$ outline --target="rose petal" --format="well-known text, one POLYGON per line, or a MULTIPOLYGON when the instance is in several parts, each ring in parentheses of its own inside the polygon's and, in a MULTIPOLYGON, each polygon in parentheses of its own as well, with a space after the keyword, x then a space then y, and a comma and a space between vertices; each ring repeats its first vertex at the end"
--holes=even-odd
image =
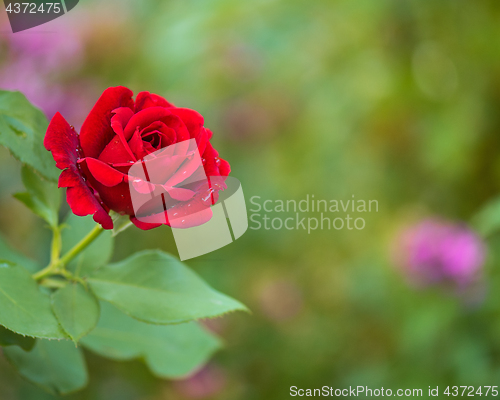
POLYGON ((175 106, 162 97, 158 95, 147 92, 141 92, 136 96, 135 109, 136 113, 146 108, 155 107, 159 106, 160 107, 173 107, 175 106))
POLYGON ((176 142, 176 134, 174 130, 170 128, 164 123, 160 121, 156 121, 140 131, 140 137, 144 140, 150 135, 154 134, 158 134, 161 140, 161 148, 164 148, 176 142))
MULTIPOLYGON (((113 229, 113 222, 107 211, 102 206, 95 196, 91 192, 92 189, 90 189, 82 178, 77 185, 67 188, 66 197, 67 195, 67 201, 72 211, 75 215, 82 216, 93 214, 93 218, 95 222, 101 224, 104 229, 113 229)), ((74 172, 68 169, 64 171, 69 174, 74 172)), ((76 176, 82 176, 74 174, 76 176)))
POLYGON ((96 196, 93 188, 89 187, 77 165, 78 155, 77 151, 78 143, 78 137, 76 133, 59 113, 56 113, 49 125, 44 141, 44 145, 47 150, 51 151, 56 162, 56 166, 63 170, 59 178, 59 187, 67 187, 66 193, 67 201, 74 214, 81 216, 93 214, 93 217, 96 222, 102 225, 104 229, 113 229, 113 221, 96 196))
POLYGON ((135 161, 136 159, 126 140, 124 136, 124 128, 128 122, 135 113, 129 108, 125 107, 121 107, 112 111, 115 115, 111 118, 111 125, 114 131, 119 138, 128 154, 130 155, 131 159, 135 161))
POLYGON ((164 185, 168 187, 172 187, 180 184, 191 176, 202 164, 201 159, 198 153, 194 153, 190 159, 186 159, 176 172, 164 185))
POLYGON ((185 215, 185 216, 169 220, 169 225, 173 228, 181 229, 185 229, 193 227, 202 225, 209 221, 212 217, 213 213, 210 207, 206 208, 194 213, 185 215))
POLYGON ((132 185, 135 190, 139 193, 144 194, 149 194, 155 191, 156 187, 154 184, 138 178, 132 179, 129 177, 130 182, 132 182, 132 185))
POLYGON ((171 187, 163 186, 164 188, 170 196, 172 198, 179 201, 187 201, 194 197, 196 193, 193 191, 188 189, 182 188, 171 187))
MULTIPOLYGON (((181 118, 175 115, 170 114, 162 119, 162 120, 169 128, 173 129, 176 133, 176 142, 179 143, 184 141, 188 141, 191 137, 189 131, 184 123, 181 118)), ((185 146, 177 145, 176 152, 178 154, 182 154, 181 148, 182 150, 185 146)), ((173 108, 168 110, 174 110, 173 108)))
POLYGON ((123 163, 132 161, 136 161, 135 157, 131 157, 130 153, 128 152, 123 143, 116 134, 109 143, 108 143, 99 156, 98 159, 106 163, 114 164, 117 163, 123 163))
MULTIPOLYGON (((185 156, 162 156, 158 157, 152 156, 157 153, 152 153, 144 158, 143 164, 147 172, 149 181, 156 184, 164 184, 172 177, 179 167, 185 160, 185 156)), ((134 167, 129 170, 129 174, 135 176, 143 176, 133 173, 134 167)), ((138 166, 134 168, 140 168, 138 166)))
POLYGON ((115 134, 111 126, 112 111, 121 107, 127 107, 132 109, 134 105, 132 98, 133 93, 129 89, 120 86, 106 89, 101 96, 87 117, 82 127, 80 135, 80 143, 85 156, 88 157, 98 158, 99 155, 105 147, 112 139, 115 134))
POLYGON ((124 136, 127 141, 129 141, 138 126, 141 130, 154 122, 159 121, 166 117, 170 115, 170 111, 165 108, 161 107, 151 107, 143 110, 134 115, 129 121, 126 126, 124 130, 124 136))
POLYGON ((202 128, 196 137, 196 141, 198 149, 199 154, 202 155, 204 152, 209 139, 208 130, 204 128, 202 128))
POLYGON ((44 140, 44 146, 47 150, 52 152, 52 156, 56 162, 56 167, 60 169, 64 169, 76 164, 78 157, 78 148, 79 146, 78 135, 59 112, 57 112, 52 119, 48 127, 44 140))
POLYGON ((79 161, 82 162, 86 162, 88 168, 92 176, 99 182, 108 187, 113 187, 124 181, 128 177, 126 175, 103 162, 96 159, 90 158, 86 158, 79 161))
POLYGON ((207 176, 219 176, 220 174, 219 170, 218 165, 216 162, 216 158, 218 157, 218 153, 212 146, 210 142, 208 142, 207 145, 206 149, 202 157, 205 161, 204 165, 205 171, 207 176))
POLYGON ((188 228, 201 225, 209 221, 212 216, 212 211, 210 207, 211 201, 204 201, 203 196, 206 196, 206 191, 201 191, 188 201, 178 202, 171 206, 172 203, 167 201, 161 196, 153 198, 151 202, 156 206, 149 205, 140 211, 140 215, 135 214, 135 218, 139 223, 133 223, 142 229, 150 229, 149 224, 154 224, 157 226, 164 224, 177 228, 188 228), (147 209, 154 210, 159 210, 156 212, 152 212, 146 215, 147 209))
POLYGON ((110 209, 111 209, 118 213, 132 215, 134 214, 130 193, 129 183, 125 181, 115 186, 109 187, 99 182, 91 175, 86 163, 81 163, 82 169, 86 175, 87 174, 89 183, 94 187, 103 203, 110 209))
POLYGON ((152 229, 161 225, 167 225, 173 228, 184 229, 199 226, 209 221, 212 217, 213 213, 210 207, 204 208, 192 213, 184 213, 183 210, 187 209, 189 202, 181 203, 183 205, 175 209, 171 209, 167 212, 163 212, 147 216, 142 216, 138 218, 137 216, 131 217, 131 221, 139 228, 145 230, 152 229), (175 214, 179 215, 174 218, 168 218, 175 214))
POLYGON ((137 227, 142 230, 148 230, 156 228, 162 225, 162 223, 146 223, 139 220, 135 217, 131 216, 130 219, 131 222, 137 227))
POLYGON ((127 107, 121 107, 111 111, 114 115, 111 119, 111 126, 115 129, 115 133, 121 132, 123 133, 124 128, 128 122, 134 114, 133 110, 127 107))
POLYGON ((132 137, 129 141, 128 143, 132 151, 137 159, 141 159, 147 155, 148 154, 145 149, 144 147, 144 143, 140 135, 139 128, 137 128, 132 137))
POLYGON ((228 176, 231 170, 230 165, 226 160, 220 158, 218 159, 219 163, 218 166, 219 172, 221 176, 228 176))
POLYGON ((200 130, 203 126, 204 122, 204 119, 202 115, 194 110, 186 108, 177 108, 175 107, 170 110, 172 114, 178 116, 183 122, 187 128, 189 132, 191 138, 196 138, 198 135, 200 130))

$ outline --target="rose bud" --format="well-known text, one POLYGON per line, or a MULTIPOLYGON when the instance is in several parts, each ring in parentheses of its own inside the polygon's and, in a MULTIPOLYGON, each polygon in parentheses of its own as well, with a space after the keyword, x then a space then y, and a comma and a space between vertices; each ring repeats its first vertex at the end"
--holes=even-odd
POLYGON ((212 217, 210 206, 217 201, 219 191, 225 188, 224 180, 230 171, 229 163, 218 157, 218 152, 210 145, 211 131, 203 127, 204 118, 194 110, 176 107, 160 96, 146 92, 139 93, 134 101, 132 92, 124 87, 114 87, 105 90, 82 125, 79 135, 58 112, 51 120, 44 141, 45 148, 52 152, 57 167, 63 170, 59 179, 59 187, 67 187, 67 202, 75 214, 81 216, 93 214, 94 220, 106 229, 113 229, 113 223, 108 211, 112 210, 122 215, 129 215, 132 222, 141 229, 151 229, 162 224, 185 228, 201 225, 212 217), (133 206, 137 203, 141 205, 140 210, 133 206))

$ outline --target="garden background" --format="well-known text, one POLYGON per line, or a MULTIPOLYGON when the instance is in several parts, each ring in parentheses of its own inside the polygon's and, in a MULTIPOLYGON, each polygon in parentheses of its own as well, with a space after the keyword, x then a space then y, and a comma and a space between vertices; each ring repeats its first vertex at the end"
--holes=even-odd
MULTIPOLYGON (((162 95, 174 104, 198 110, 213 133, 213 145, 232 166, 232 175, 241 181, 246 198, 301 200, 312 194, 318 199, 377 199, 379 211, 365 214, 365 230, 250 230, 241 238, 223 249, 186 262, 215 288, 245 303, 253 314, 235 313, 206 323, 223 338, 226 345, 197 376, 179 383, 156 379, 140 361, 113 362, 88 353, 90 386, 67 399, 112 400, 178 400, 196 398, 224 400, 287 399, 290 386, 305 388, 364 386, 375 388, 423 388, 453 385, 497 385, 500 381, 500 238, 492 228, 484 238, 487 254, 482 278, 472 294, 460 295, 446 285, 415 286, 395 257, 402 230, 428 217, 468 223, 480 230, 478 214, 500 194, 500 4, 494 0, 412 0, 320 0, 313 2, 294 0, 97 1, 83 0, 69 14, 43 26, 11 35, 4 11, 0 21, 0 88, 20 90, 50 117, 58 110, 78 129, 100 94, 108 86, 125 85, 136 93, 145 90, 162 95)), ((47 263, 50 232, 11 195, 21 190, 20 164, 4 149, 0 150, 0 232, 12 246, 47 263)), ((120 260, 139 250, 156 247, 177 255, 170 228, 164 227, 145 232, 132 227, 116 238, 113 260, 120 260)), ((0 355, 0 399, 5 400, 46 400, 55 398, 21 379, 0 355)))

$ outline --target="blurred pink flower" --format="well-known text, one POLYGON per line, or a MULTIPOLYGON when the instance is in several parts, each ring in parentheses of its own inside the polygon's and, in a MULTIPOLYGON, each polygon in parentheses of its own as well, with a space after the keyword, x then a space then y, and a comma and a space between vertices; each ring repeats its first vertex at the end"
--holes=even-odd
POLYGON ((92 100, 95 96, 92 84, 81 82, 63 85, 56 82, 52 82, 49 78, 39 74, 32 69, 32 65, 23 61, 19 61, 5 66, 0 72, 0 89, 18 91, 24 94, 30 102, 42 110, 49 120, 58 112, 65 115, 70 123, 77 129, 81 126, 86 116, 93 106, 92 100))
POLYGON ((66 19, 59 19, 51 21, 50 25, 43 25, 31 29, 6 36, 8 46, 10 50, 10 56, 13 61, 22 61, 32 63, 35 70, 43 74, 61 71, 66 71, 80 64, 83 56, 83 43, 80 31, 73 21, 66 19))
POLYGON ((397 241, 397 248, 398 262, 403 268, 412 282, 418 285, 427 285, 445 282, 452 282, 459 288, 463 289, 477 281, 481 274, 485 258, 485 246, 479 237, 465 225, 453 223, 437 219, 427 219, 407 229, 397 241))
POLYGON ((215 396, 221 392, 226 385, 226 380, 227 382, 225 371, 211 363, 192 376, 186 379, 174 382, 174 387, 176 391, 184 397, 190 399, 203 399, 215 396))
MULTIPOLYGON (((43 111, 49 120, 58 111, 65 114, 77 129, 92 106, 90 99, 95 97, 96 93, 92 93, 92 85, 74 79, 71 83, 62 83, 66 78, 77 69, 82 62, 84 45, 82 34, 81 23, 70 18, 52 20, 49 25, 44 25, 14 34, 7 34, 0 37, 6 50, 0 65, 0 89, 19 91, 23 93, 32 103, 43 111)), ((8 26, 7 21, 3 19, 2 24, 6 30, 8 26)))
POLYGON ((19 60, 19 61, 8 63, 0 70, 0 88, 6 90, 16 90, 20 91, 35 105, 43 110, 47 117, 51 117, 57 111, 58 105, 63 103, 62 99, 63 95, 61 88, 55 84, 51 84, 39 72, 34 69, 31 61, 19 60))

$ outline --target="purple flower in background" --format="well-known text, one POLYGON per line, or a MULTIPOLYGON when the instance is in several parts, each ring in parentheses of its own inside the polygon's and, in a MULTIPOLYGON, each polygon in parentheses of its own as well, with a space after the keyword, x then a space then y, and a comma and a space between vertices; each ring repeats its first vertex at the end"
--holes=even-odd
POLYGON ((481 275, 485 257, 485 246, 479 237, 464 224, 457 224, 437 219, 427 219, 408 229, 403 233, 398 241, 398 263, 402 266, 412 282, 418 285, 426 285, 450 282, 460 289, 464 289, 478 281, 481 275))
MULTIPOLYGON (((89 110, 93 103, 89 100, 96 96, 92 83, 82 81, 78 79, 67 82, 69 75, 77 70, 83 59, 84 44, 81 21, 72 19, 70 14, 67 18, 54 20, 48 25, 39 26, 26 31, 0 36, 0 46, 4 47, 6 55, 2 54, 0 65, 0 89, 19 91, 23 93, 33 104, 41 109, 50 120, 57 111, 69 116, 77 129, 82 124, 86 114, 77 110, 89 110)), ((7 27, 6 21, 0 22, 1 25, 7 27)))
POLYGON ((42 74, 57 72, 63 72, 80 64, 83 56, 84 45, 80 26, 82 21, 77 20, 72 15, 67 17, 51 21, 49 25, 43 25, 24 31, 13 34, 6 35, 4 39, 7 43, 10 59, 15 62, 20 61, 28 62, 32 63, 35 70, 42 74))
POLYGON ((92 107, 92 97, 96 91, 92 82, 81 82, 69 83, 64 85, 52 81, 34 70, 32 64, 23 61, 20 61, 3 66, 5 67, 0 69, 0 89, 15 91, 19 91, 25 95, 29 101, 42 110, 49 120, 58 112, 65 113, 78 130, 81 126, 88 112, 92 107))

